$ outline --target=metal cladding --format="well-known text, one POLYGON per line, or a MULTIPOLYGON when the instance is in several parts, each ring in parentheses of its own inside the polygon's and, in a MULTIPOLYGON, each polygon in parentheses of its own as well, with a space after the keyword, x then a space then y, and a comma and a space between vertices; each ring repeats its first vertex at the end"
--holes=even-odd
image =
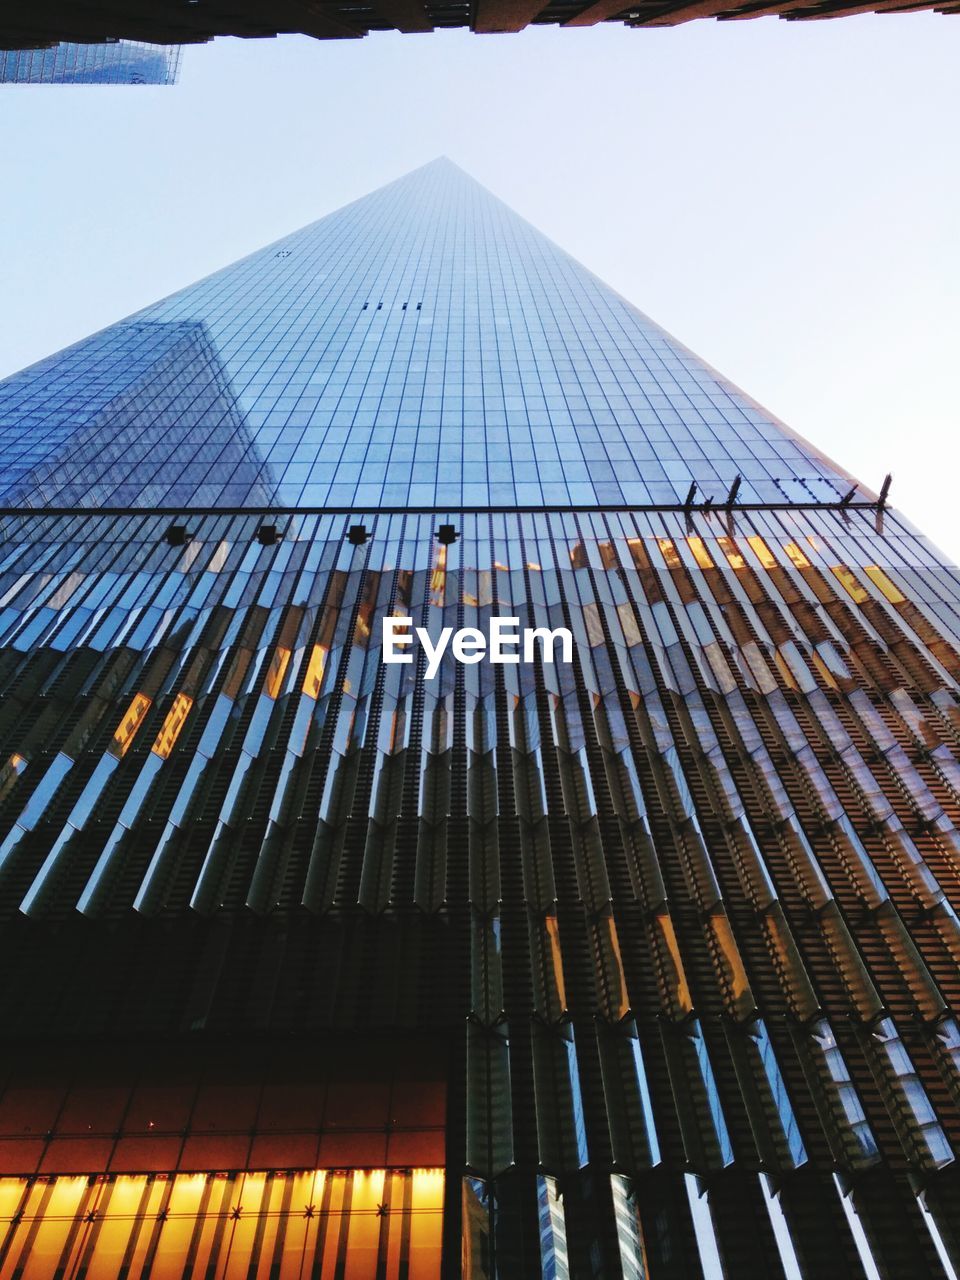
POLYGON ((477 0, 473 5, 446 0, 374 0, 364 4, 349 4, 342 0, 313 3, 307 0, 233 0, 230 5, 208 4, 185 5, 177 0, 143 0, 134 6, 126 0, 71 0, 69 7, 47 0, 13 0, 0 18, 0 47, 17 48, 41 47, 55 41, 99 42, 118 39, 184 45, 226 35, 254 38, 297 32, 321 39, 357 38, 374 32, 394 30, 407 33, 466 27, 478 33, 515 33, 534 23, 584 27, 611 20, 632 27, 667 27, 701 18, 738 19, 778 15, 792 22, 872 12, 899 12, 930 8, 943 13, 958 12, 957 0, 772 0, 643 0, 630 6, 619 0, 536 0, 477 0))
MULTIPOLYGON (((698 424, 718 437, 692 493, 690 472, 623 469, 616 483, 675 485, 677 500, 482 505, 295 507, 275 495, 318 482, 329 448, 388 428, 405 449, 403 396, 368 424, 298 423, 304 442, 260 467, 286 403, 257 418, 236 366, 252 319, 280 329, 291 304, 317 321, 318 343, 372 318, 351 298, 324 313, 275 248, 172 300, 168 317, 126 323, 2 385, 0 424, 47 422, 31 450, 13 442, 22 503, 0 516, 0 969, 4 1064, 0 1082, 0 1267, 22 1265, 36 1229, 56 1267, 112 1276, 108 1255, 192 1275, 284 1274, 296 1255, 322 1276, 712 1278, 951 1277, 958 1262, 960 1108, 960 576, 907 523, 773 423, 641 318, 651 348, 615 375, 663 379, 645 398, 693 457, 698 424), (448 650, 431 680, 422 648, 406 667, 381 661, 382 620, 408 616, 430 636, 514 616, 523 627, 571 630, 574 661, 466 664, 448 650), (66 509, 81 485, 170 484, 169 418, 180 420, 184 484, 213 485, 209 450, 220 444, 241 501, 136 509, 66 509), (245 300, 200 328, 176 314, 232 291, 245 300), (125 480, 120 455, 99 455, 114 423, 140 451, 125 480), (758 436, 780 473, 732 471, 758 436), (275 312, 263 317, 264 262, 278 284, 275 312), (164 1234, 174 1196, 189 1239, 164 1234), (129 364, 109 361, 111 335, 128 344, 129 364), (797 485, 793 502, 759 486, 797 485)), ((564 452, 563 416, 591 412, 604 449, 643 427, 604 380, 616 417, 546 394, 533 457, 514 484, 613 484, 564 452)), ((528 359, 516 315, 490 288, 490 306, 510 319, 521 377, 587 330, 550 331, 528 359)), ((371 332, 414 377, 417 339, 393 311, 371 332)), ((454 427, 421 388, 417 413, 441 415, 429 447, 472 429, 468 363, 454 427)), ((414 447, 386 464, 383 485, 428 484, 414 447)), ((524 432, 490 389, 490 435, 503 412, 511 449, 524 432)), ((490 237, 488 270, 530 258, 490 237)), ((631 311, 601 292, 590 324, 631 311)), ((437 470, 429 484, 480 484, 472 473, 437 470)), ((444 359, 468 361, 444 318, 444 359)), ((361 484, 344 454, 342 484, 361 484)))

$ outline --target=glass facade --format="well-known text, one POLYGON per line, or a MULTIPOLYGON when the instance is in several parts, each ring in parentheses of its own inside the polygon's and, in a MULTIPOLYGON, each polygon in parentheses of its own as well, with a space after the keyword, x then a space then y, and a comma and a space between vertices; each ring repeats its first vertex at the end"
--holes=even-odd
MULTIPOLYGON (((17 976, 0 987, 0 1165, 0 1276, 21 1273, 28 1226, 66 1196, 42 1254, 113 1277, 84 1215, 137 1200, 109 1248, 139 1259, 149 1236, 183 1248, 232 1276, 231 1223, 244 1222, 235 1267, 286 1276, 283 1196, 313 1178, 367 1215, 327 1230, 365 1276, 421 1275, 401 1251, 423 1238, 422 1275, 668 1280, 950 1277, 958 1262, 960 1099, 960 574, 893 510, 777 423, 450 165, 441 161, 0 385, 5 510, 0 525, 0 971, 17 976), (423 649, 409 667, 382 662, 382 620, 408 616, 430 636, 504 616, 573 634, 573 662, 464 665, 448 652, 429 679, 423 649), (424 1234, 382 1222, 381 1185, 415 1188, 426 1187, 424 1234), (179 1233, 162 1229, 161 1197, 177 1186, 199 1200, 179 1233)), ((346 1268, 313 1237, 305 1268, 346 1268)))
POLYGON ((181 46, 161 45, 129 40, 115 40, 103 43, 57 42, 47 47, 0 50, 0 83, 37 84, 137 84, 170 85, 177 83, 180 68, 181 46))
POLYGON ((24 478, 0 489, 0 502, 237 505, 251 500, 248 458, 232 469, 181 442, 177 462, 145 455, 125 481, 98 473, 98 452, 112 443, 138 382, 154 383, 149 362, 156 357, 181 398, 177 409, 206 434, 242 432, 259 459, 261 486, 282 506, 394 507, 681 504, 695 481, 703 498, 722 502, 739 474, 741 502, 835 502, 851 488, 851 480, 450 163, 441 159, 103 332, 0 384, 0 450, 24 478), (187 332, 203 343, 232 404, 201 404, 210 376, 166 345, 187 332), (70 491, 67 472, 80 471, 91 497, 70 491))

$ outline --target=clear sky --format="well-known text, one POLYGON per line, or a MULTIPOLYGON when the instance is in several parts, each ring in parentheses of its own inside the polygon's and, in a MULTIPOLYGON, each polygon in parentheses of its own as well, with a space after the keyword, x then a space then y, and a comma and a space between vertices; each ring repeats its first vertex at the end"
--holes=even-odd
POLYGON ((886 470, 895 473, 891 498, 952 556, 960 558, 960 21, 930 13, 789 24, 772 18, 651 31, 530 29, 520 35, 477 37, 465 31, 335 42, 226 40, 186 50, 180 86, 173 88, 0 86, 0 377, 56 350, 442 153, 449 156, 750 394, 876 490, 886 470))

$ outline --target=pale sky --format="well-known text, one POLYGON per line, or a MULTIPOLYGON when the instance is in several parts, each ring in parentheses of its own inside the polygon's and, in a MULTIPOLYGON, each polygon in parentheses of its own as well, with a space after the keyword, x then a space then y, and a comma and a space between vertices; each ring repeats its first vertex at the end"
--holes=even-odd
POLYGON ((960 557, 960 233, 960 22, 931 13, 790 24, 772 18, 651 31, 530 29, 520 35, 479 37, 463 31, 336 42, 226 40, 186 50, 180 85, 174 88, 0 86, 0 133, 4 178, 0 198, 0 377, 32 362, 437 156, 446 154, 742 388, 876 490, 887 470, 895 473, 891 499, 953 557, 960 557))

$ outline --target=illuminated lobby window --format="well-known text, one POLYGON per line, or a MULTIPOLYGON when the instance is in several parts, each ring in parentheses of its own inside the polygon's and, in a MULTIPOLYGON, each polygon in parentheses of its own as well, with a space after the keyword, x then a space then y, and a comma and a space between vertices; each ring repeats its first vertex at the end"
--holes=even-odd
POLYGON ((175 1277, 192 1280, 215 1275, 220 1280, 247 1280, 252 1276, 325 1280, 439 1280, 444 1173, 438 1169, 382 1170, 260 1172, 101 1177, 66 1176, 31 1180, 0 1178, 0 1276, 34 1280, 81 1275, 91 1280, 118 1280, 122 1277, 175 1277))

